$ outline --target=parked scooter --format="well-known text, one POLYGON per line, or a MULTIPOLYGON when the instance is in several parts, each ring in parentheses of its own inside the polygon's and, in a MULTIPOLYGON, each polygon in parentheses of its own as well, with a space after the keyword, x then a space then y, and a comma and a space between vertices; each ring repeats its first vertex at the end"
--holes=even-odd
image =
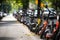
POLYGON ((60 18, 58 14, 57 16, 57 20, 55 29, 53 31, 53 40, 60 40, 59 38, 60 32, 60 20, 59 22, 60 18))
POLYGON ((52 39, 52 38, 54 34, 54 33, 59 26, 58 27, 59 23, 57 19, 57 15, 52 12, 54 14, 51 15, 50 13, 49 16, 48 20, 49 18, 48 22, 48 26, 47 26, 45 31, 44 34, 45 32, 44 36, 47 40, 52 39), (57 23, 57 24, 56 25, 56 23, 57 23), (55 30, 55 28, 56 28, 56 29, 55 30))
POLYGON ((22 10, 19 10, 17 14, 18 14, 18 21, 22 23, 24 23, 26 18, 24 17, 26 17, 26 13, 24 13, 25 9, 20 9, 22 10))
POLYGON ((0 22, 4 16, 4 12, 0 11, 0 22))
POLYGON ((53 31, 56 26, 56 23, 57 19, 53 18, 52 19, 50 18, 48 22, 49 22, 47 28, 46 26, 45 34, 46 35, 44 35, 46 39, 51 39, 53 35, 53 31))
POLYGON ((18 10, 17 15, 18 13, 18 21, 22 23, 23 19, 22 17, 23 15, 23 9, 19 9, 21 10, 18 10))
POLYGON ((37 13, 35 9, 32 16, 29 17, 31 18, 30 25, 29 27, 30 31, 35 32, 36 30, 36 28, 40 21, 40 18, 37 23, 37 21, 38 17, 37 19, 37 13))
POLYGON ((29 26, 31 22, 30 23, 31 19, 30 17, 33 16, 33 12, 32 9, 28 9, 27 12, 25 19, 25 23, 23 24, 27 24, 25 25, 29 26))
MULTIPOLYGON (((40 35, 40 38, 47 38, 46 34, 47 35, 50 35, 47 37, 49 37, 53 34, 50 32, 52 32, 55 26, 54 21, 55 20, 51 20, 52 17, 52 19, 56 17, 56 16, 53 12, 52 16, 50 13, 52 12, 48 9, 49 13, 48 16, 45 17, 43 14, 44 18, 42 18, 46 20, 44 21, 43 22, 42 28, 41 25, 38 31, 40 35), (49 22, 49 20, 50 20, 50 21, 49 22), (50 23, 50 24, 49 25, 49 23, 50 23)), ((56 23, 56 22, 55 21, 55 23, 56 23)))
POLYGON ((27 12, 28 18, 29 16, 29 21, 27 21, 28 28, 30 29, 30 27, 33 22, 34 18, 33 13, 34 15, 34 10, 31 9, 31 10, 27 12))

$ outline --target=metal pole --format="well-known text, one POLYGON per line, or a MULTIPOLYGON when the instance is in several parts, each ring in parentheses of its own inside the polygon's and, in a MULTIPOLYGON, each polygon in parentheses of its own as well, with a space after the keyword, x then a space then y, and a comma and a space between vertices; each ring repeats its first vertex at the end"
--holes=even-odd
POLYGON ((38 11, 37 14, 38 12, 37 17, 40 18, 40 12, 41 6, 40 8, 41 0, 38 0, 38 9, 37 7, 38 11))

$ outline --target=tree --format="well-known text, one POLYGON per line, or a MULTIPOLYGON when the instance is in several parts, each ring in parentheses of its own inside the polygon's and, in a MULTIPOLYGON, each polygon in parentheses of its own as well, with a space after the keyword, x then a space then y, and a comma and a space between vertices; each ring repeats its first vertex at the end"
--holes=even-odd
POLYGON ((28 7, 29 9, 29 0, 21 0, 21 1, 23 5, 23 8, 25 10, 23 10, 25 14, 28 7))
POLYGON ((38 0, 38 8, 37 6, 38 12, 37 17, 40 18, 40 14, 41 6, 40 8, 41 0, 38 0))
POLYGON ((6 3, 2 3, 1 8, 2 11, 8 13, 9 13, 9 12, 11 9, 11 5, 5 2, 6 3))
POLYGON ((4 12, 8 12, 8 14, 11 9, 11 5, 10 5, 8 0, 1 0, 0 3, 0 12, 2 10, 4 12), (8 2, 7 3, 7 1, 8 1, 8 2))
POLYGON ((51 1, 54 8, 57 9, 57 7, 60 8, 60 0, 49 0, 51 1))
POLYGON ((23 5, 23 9, 27 9, 29 6, 29 0, 21 0, 21 1, 23 5))
POLYGON ((4 0, 1 0, 0 3, 0 12, 1 10, 1 5, 4 0))

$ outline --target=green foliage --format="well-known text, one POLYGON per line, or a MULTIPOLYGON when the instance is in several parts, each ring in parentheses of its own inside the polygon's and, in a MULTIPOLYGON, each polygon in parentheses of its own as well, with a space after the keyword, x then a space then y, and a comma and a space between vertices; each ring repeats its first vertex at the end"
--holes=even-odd
POLYGON ((18 10, 19 7, 22 7, 22 3, 21 3, 21 0, 2 0, 0 1, 0 4, 2 4, 3 5, 3 7, 0 5, 0 10, 2 10, 2 9, 7 9, 9 11, 11 10, 12 13, 13 10, 18 10), (12 9, 12 10, 11 9, 12 9))
POLYGON ((35 0, 28 0, 30 1, 28 2, 35 3, 35 0))
POLYGON ((11 9, 11 5, 7 3, 2 3, 1 6, 1 10, 4 12, 8 12, 8 14, 11 9))
POLYGON ((19 10, 17 9, 22 7, 22 5, 21 0, 9 0, 11 1, 8 0, 8 2, 10 2, 12 9, 10 12, 13 12, 15 10, 19 10))
MULTIPOLYGON (((35 2, 36 0, 2 0, 0 1, 0 9, 2 9, 2 7, 1 7, 1 3, 4 3, 4 5, 6 5, 5 7, 3 7, 5 9, 5 8, 8 9, 10 11, 12 9, 12 12, 13 10, 18 10, 18 8, 22 8, 23 7, 25 9, 29 8, 29 3, 31 3, 35 5, 35 2), (6 6, 8 6, 7 8, 6 6), (5 3, 4 2, 5 2, 5 3)), ((46 4, 47 1, 49 7, 53 7, 56 8, 56 5, 58 8, 60 8, 60 5, 59 5, 60 4, 60 0, 41 0, 42 3, 46 4), (53 4, 51 5, 51 4, 53 4)), ((38 6, 36 5, 36 6, 38 6)))
POLYGON ((23 5, 23 9, 27 9, 29 6, 29 0, 21 0, 21 1, 23 5))
POLYGON ((1 0, 0 3, 0 11, 7 12, 9 12, 11 9, 11 5, 5 0, 1 0))
POLYGON ((52 2, 52 6, 55 7, 56 10, 57 7, 60 8, 60 0, 49 0, 52 2))

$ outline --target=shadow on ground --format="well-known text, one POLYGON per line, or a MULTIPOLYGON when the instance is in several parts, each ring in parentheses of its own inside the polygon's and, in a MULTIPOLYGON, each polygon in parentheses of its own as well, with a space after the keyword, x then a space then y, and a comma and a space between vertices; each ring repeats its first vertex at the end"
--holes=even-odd
POLYGON ((0 40, 15 40, 15 38, 5 37, 0 37, 0 40))
POLYGON ((16 24, 18 22, 16 21, 1 21, 0 23, 0 27, 4 26, 8 26, 12 24, 16 24))

